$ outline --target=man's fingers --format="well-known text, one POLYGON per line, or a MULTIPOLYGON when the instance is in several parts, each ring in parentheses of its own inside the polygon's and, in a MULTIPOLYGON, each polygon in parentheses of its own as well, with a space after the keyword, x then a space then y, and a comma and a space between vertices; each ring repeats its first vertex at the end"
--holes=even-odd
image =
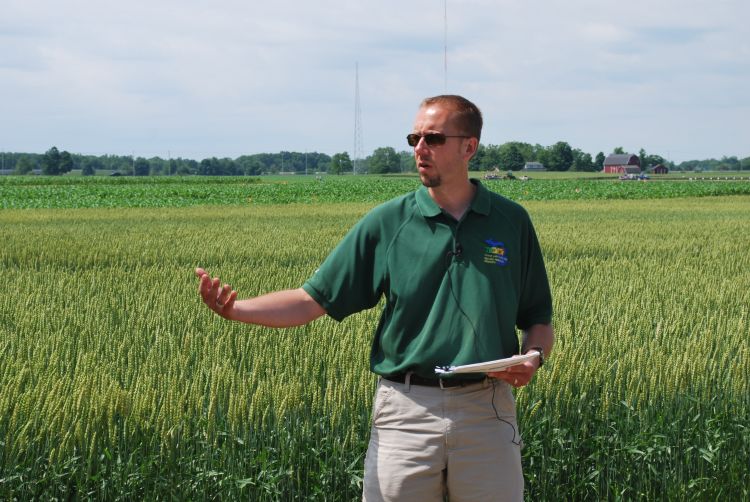
POLYGON ((199 281, 199 291, 203 297, 207 293, 210 288, 210 278, 203 268, 199 267, 195 269, 195 274, 199 281))
POLYGON ((194 271, 199 280, 199 292, 205 304, 211 309, 223 316, 232 308, 237 296, 237 292, 228 284, 221 285, 220 279, 217 277, 211 278, 202 267, 196 267, 194 271))
POLYGON ((521 387, 529 383, 535 371, 535 367, 528 362, 509 367, 505 371, 489 373, 488 376, 502 380, 515 387, 521 387))
POLYGON ((237 296, 237 291, 232 291, 224 298, 224 293, 217 298, 216 303, 217 308, 222 312, 227 311, 231 309, 234 303, 237 296))
POLYGON ((230 309, 231 309, 237 297, 237 293, 236 291, 232 291, 229 296, 225 304, 225 308, 230 309))
POLYGON ((212 279, 204 270, 198 266, 195 270, 195 274, 199 279, 199 292, 203 299, 207 304, 211 305, 215 302, 217 298, 222 292, 220 289, 220 279, 217 277, 212 279))
POLYGON ((205 301, 210 297, 211 285, 211 280, 208 275, 204 274, 199 278, 199 292, 205 301))
POLYGON ((216 302, 217 306, 222 307, 226 304, 228 298, 232 292, 231 288, 228 284, 224 284, 224 285, 219 291, 216 297, 216 302))

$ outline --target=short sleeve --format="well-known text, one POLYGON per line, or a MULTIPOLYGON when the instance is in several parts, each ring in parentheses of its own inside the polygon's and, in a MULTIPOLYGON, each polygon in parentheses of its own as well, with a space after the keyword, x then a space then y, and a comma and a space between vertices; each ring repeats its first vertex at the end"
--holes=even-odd
POLYGON ((311 297, 325 309, 330 317, 339 321, 354 313, 374 307, 378 303, 383 291, 384 273, 382 260, 377 257, 385 255, 378 250, 383 244, 381 236, 382 231, 376 216, 370 213, 354 226, 324 261, 319 268, 305 283, 302 287, 311 297))
POLYGON ((535 324, 547 324, 551 322, 552 316, 552 297, 541 248, 531 220, 527 219, 522 240, 525 247, 524 267, 522 271, 522 285, 516 324, 519 329, 526 329, 535 324))

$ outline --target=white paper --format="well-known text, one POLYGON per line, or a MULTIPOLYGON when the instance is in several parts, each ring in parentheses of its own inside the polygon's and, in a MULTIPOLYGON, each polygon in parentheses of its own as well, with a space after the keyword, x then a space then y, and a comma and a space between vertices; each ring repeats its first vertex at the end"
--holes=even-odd
POLYGON ((511 357, 479 363, 455 366, 443 367, 435 367, 435 374, 445 375, 459 373, 485 373, 490 372, 503 371, 507 368, 533 359, 539 356, 539 352, 535 351, 530 351, 529 353, 521 355, 515 355, 511 357))

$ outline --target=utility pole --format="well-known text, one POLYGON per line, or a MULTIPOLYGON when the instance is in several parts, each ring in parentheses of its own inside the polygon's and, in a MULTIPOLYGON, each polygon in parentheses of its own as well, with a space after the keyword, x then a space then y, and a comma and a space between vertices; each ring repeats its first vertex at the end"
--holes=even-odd
POLYGON ((352 159, 353 174, 357 175, 358 166, 363 155, 362 134, 360 99, 359 87, 358 66, 358 61, 355 65, 355 109, 354 132, 354 147, 352 159))

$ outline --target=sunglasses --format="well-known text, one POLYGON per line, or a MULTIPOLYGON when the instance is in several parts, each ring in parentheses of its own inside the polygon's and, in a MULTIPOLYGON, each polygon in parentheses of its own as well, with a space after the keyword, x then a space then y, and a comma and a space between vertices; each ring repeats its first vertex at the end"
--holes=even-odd
POLYGON ((463 135, 447 135, 440 133, 429 133, 422 135, 414 133, 407 135, 407 141, 410 147, 416 147, 420 140, 420 139, 424 138, 426 144, 431 147, 445 144, 447 138, 454 137, 467 138, 471 136, 463 135))

